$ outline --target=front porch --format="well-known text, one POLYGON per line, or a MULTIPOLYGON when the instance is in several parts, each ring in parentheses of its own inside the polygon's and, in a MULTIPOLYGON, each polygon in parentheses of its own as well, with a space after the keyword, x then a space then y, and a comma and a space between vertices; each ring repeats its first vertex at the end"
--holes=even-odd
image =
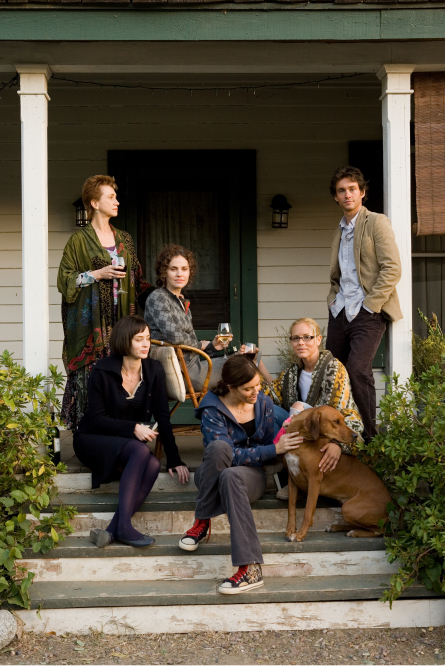
MULTIPOLYGON (((398 289, 405 318, 391 328, 385 360, 379 357, 376 372, 397 372, 403 379, 410 374, 412 324, 410 154, 411 71, 445 66, 440 48, 411 43, 409 50, 399 42, 366 44, 291 43, 253 40, 249 42, 145 43, 85 43, 21 44, 18 68, 15 43, 4 46, 3 81, 20 72, 20 102, 14 87, 2 91, 0 182, 4 183, 0 221, 0 346, 13 352, 31 373, 45 372, 49 362, 61 366, 62 329, 56 275, 64 245, 75 229, 74 203, 85 178, 95 173, 109 173, 109 153, 136 151, 256 151, 256 213, 245 252, 258 277, 243 292, 258 311, 254 325, 267 367, 275 374, 280 370, 276 342, 277 332, 301 315, 313 317, 326 327, 330 245, 340 215, 329 194, 328 183, 335 167, 349 162, 352 142, 383 141, 385 210, 393 224, 402 258, 403 276, 398 289), (284 193, 291 204, 288 229, 271 229, 271 200, 276 193, 284 193)), ((214 593, 214 580, 230 571, 227 522, 218 519, 214 538, 192 560, 178 553, 177 538, 193 519, 194 493, 192 481, 184 492, 163 472, 137 521, 157 538, 157 548, 144 553, 114 544, 98 555, 87 542, 89 527, 105 525, 116 504, 116 486, 100 493, 90 491, 88 474, 72 458, 72 473, 58 479, 62 500, 79 506, 74 535, 65 546, 37 560, 29 554, 30 566, 38 571, 35 592, 45 598, 45 631, 88 631, 91 626, 119 632, 119 621, 129 617, 137 630, 179 633, 199 628, 238 630, 257 628, 297 629, 348 626, 435 626, 443 623, 443 602, 416 586, 390 610, 377 601, 393 568, 386 562, 381 539, 333 539, 321 532, 339 517, 339 506, 322 500, 317 508, 315 528, 304 545, 284 542, 285 505, 267 494, 253 507, 267 564, 264 594, 240 598, 243 618, 214 593)), ((20 612, 29 630, 43 631, 32 613, 20 612)), ((118 197, 131 207, 128 183, 119 181, 118 197)), ((235 254, 245 235, 229 239, 235 254)), ((190 446, 190 459, 196 463, 199 448, 190 446)), ((243 273, 243 263, 238 259, 237 270, 243 273)), ((126 216, 116 222, 123 229, 126 216)), ((140 243, 138 226, 133 239, 140 243)), ((237 295, 230 282, 230 297, 237 295)))

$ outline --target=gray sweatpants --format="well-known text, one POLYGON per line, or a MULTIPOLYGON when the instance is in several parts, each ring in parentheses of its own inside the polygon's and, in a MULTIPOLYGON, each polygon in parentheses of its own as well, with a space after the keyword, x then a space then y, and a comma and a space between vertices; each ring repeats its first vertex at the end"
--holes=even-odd
POLYGON ((217 440, 210 443, 204 450, 203 462, 195 472, 195 483, 199 491, 196 504, 195 517, 199 519, 208 519, 226 513, 230 526, 232 565, 237 566, 254 563, 264 563, 250 503, 262 497, 266 487, 266 476, 262 468, 245 466, 231 466, 233 457, 230 445, 223 441, 217 440))

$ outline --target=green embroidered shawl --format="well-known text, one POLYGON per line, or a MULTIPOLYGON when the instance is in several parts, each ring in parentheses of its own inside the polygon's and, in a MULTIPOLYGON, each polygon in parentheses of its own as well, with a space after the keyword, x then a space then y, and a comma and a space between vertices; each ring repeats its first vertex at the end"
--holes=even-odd
POLYGON ((111 227, 115 236, 117 255, 125 258, 127 268, 126 277, 119 281, 126 294, 119 294, 117 316, 115 312, 113 296, 113 280, 103 280, 84 287, 75 286, 78 274, 91 270, 96 270, 111 264, 110 255, 101 244, 92 225, 88 225, 72 235, 66 244, 58 272, 57 287, 62 296, 62 319, 64 331, 63 358, 67 373, 70 374, 109 353, 109 337, 115 321, 123 316, 137 313, 137 297, 149 288, 149 284, 143 279, 141 266, 137 258, 132 239, 128 233, 111 227))

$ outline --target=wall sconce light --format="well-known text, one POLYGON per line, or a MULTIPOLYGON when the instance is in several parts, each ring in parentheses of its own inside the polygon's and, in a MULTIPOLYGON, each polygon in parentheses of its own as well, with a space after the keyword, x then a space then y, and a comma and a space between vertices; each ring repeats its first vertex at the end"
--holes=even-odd
POLYGON ((81 198, 79 198, 72 204, 76 209, 76 227, 86 227, 89 221, 87 218, 87 212, 84 207, 83 202, 81 198))
POLYGON ((272 228, 288 228, 288 216, 289 210, 292 206, 288 202, 285 196, 280 194, 278 194, 273 197, 270 207, 273 209, 272 216, 272 228))

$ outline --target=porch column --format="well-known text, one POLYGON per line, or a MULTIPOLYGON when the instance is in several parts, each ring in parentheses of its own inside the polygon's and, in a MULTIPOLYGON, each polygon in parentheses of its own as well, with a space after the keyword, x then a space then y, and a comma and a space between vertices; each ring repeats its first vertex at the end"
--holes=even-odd
POLYGON ((406 380, 412 371, 412 298, 411 243, 410 132, 410 103, 412 91, 409 78, 415 66, 410 64, 400 65, 389 64, 381 67, 377 75, 382 82, 382 97, 383 147, 384 201, 385 213, 391 221, 401 258, 402 268, 402 277, 397 287, 403 318, 390 325, 388 334, 389 342, 387 374, 397 373, 402 381, 406 380))
POLYGON ((48 177, 47 154, 47 113, 48 101, 47 82, 51 75, 51 69, 45 65, 17 65, 16 69, 20 76, 20 89, 18 93, 20 97, 21 121, 21 180, 22 202, 22 263, 23 311, 23 362, 27 371, 33 374, 47 374, 49 362, 49 296, 48 273, 48 177))

